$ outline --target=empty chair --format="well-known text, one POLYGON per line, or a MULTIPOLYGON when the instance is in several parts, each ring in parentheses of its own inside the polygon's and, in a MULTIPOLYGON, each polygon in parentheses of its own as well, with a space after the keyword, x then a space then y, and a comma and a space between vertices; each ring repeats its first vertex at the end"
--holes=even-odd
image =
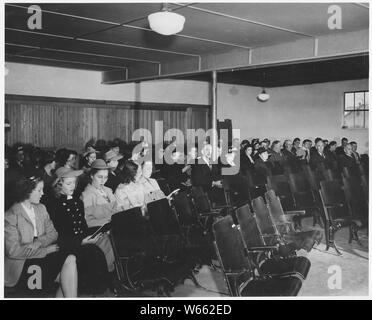
POLYGON ((320 194, 326 217, 325 224, 326 246, 326 250, 333 246, 335 250, 340 256, 341 254, 335 243, 334 238, 335 233, 342 227, 349 227, 349 235, 350 233, 349 242, 351 243, 353 239, 359 242, 357 231, 362 224, 360 220, 352 216, 347 207, 344 191, 339 181, 322 181, 320 184, 320 194))
POLYGON ((368 226, 368 217, 369 213, 368 206, 368 201, 365 196, 361 182, 355 177, 351 177, 347 178, 343 177, 343 183, 347 204, 352 216, 359 219, 362 222, 363 226, 368 226))
POLYGON ((161 255, 161 248, 146 220, 142 215, 140 208, 134 208, 129 210, 112 215, 110 237, 114 252, 115 258, 115 265, 119 281, 123 288, 135 295, 146 289, 153 289, 157 290, 159 295, 169 295, 175 286, 187 278, 193 279, 193 266, 187 261, 168 262, 161 255))
POLYGON ((177 193, 173 200, 173 205, 177 214, 182 230, 183 228, 184 235, 186 239, 188 249, 192 251, 192 255, 201 263, 210 264, 212 259, 215 258, 212 236, 208 231, 208 226, 203 225, 201 221, 196 213, 192 208, 189 197, 185 191, 177 193))
POLYGON ((282 236, 287 240, 297 244, 299 248, 304 249, 309 252, 315 244, 319 244, 322 239, 322 232, 319 230, 314 230, 295 232, 293 225, 288 219, 291 216, 295 216, 300 212, 294 212, 290 215, 288 214, 284 214, 279 198, 275 194, 274 190, 269 190, 265 195, 266 200, 268 205, 269 212, 282 236), (278 227, 281 226, 281 228, 278 227))
POLYGON ((247 250, 247 252, 255 263, 258 272, 262 275, 274 275, 293 274, 305 279, 309 271, 311 263, 307 258, 294 256, 282 258, 284 257, 278 257, 279 246, 266 246, 262 237, 254 215, 249 212, 249 206, 246 205, 236 209, 236 214, 244 244, 247 250), (270 254, 263 257, 256 253, 264 253, 262 252, 270 254))
POLYGON ((167 199, 164 198, 159 200, 148 203, 147 208, 150 223, 156 235, 161 235, 180 234, 180 227, 176 215, 170 206, 167 199))
POLYGON ((324 170, 323 171, 323 175, 325 180, 330 181, 341 181, 341 176, 338 170, 330 169, 326 169, 324 170))
POLYGON ((284 175, 277 175, 275 176, 269 176, 267 180, 267 190, 274 190, 276 194, 280 199, 282 203, 284 210, 287 211, 294 210, 295 208, 295 204, 293 196, 291 191, 288 177, 284 175))
POLYGON ((310 184, 312 191, 313 189, 314 194, 318 194, 320 187, 320 181, 318 177, 311 169, 309 165, 303 165, 302 168, 303 173, 306 178, 310 184))
POLYGON ((313 215, 313 226, 317 223, 321 226, 323 226, 322 220, 319 218, 324 217, 322 210, 322 206, 320 198, 318 192, 314 192, 312 188, 310 183, 306 177, 304 173, 298 173, 294 174, 289 174, 289 182, 292 194, 293 194, 296 209, 300 210, 311 211, 313 215))
POLYGON ((213 231, 215 239, 215 244, 216 252, 219 258, 229 291, 231 296, 296 296, 301 288, 302 282, 298 277, 290 275, 286 276, 262 277, 258 277, 254 275, 254 270, 249 258, 245 255, 243 242, 239 231, 237 227, 233 222, 231 216, 227 216, 213 223, 213 231))

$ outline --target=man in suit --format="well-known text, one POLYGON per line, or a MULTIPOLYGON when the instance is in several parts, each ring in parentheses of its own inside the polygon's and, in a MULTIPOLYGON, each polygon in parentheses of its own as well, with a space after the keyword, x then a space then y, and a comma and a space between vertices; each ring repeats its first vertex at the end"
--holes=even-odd
POLYGON ((344 137, 345 138, 342 138, 341 142, 341 146, 337 147, 335 153, 339 156, 344 155, 345 153, 344 149, 348 143, 348 139, 344 137))
POLYGON ((255 184, 258 186, 265 185, 267 181, 267 176, 271 175, 272 166, 270 162, 268 162, 269 155, 267 150, 263 148, 259 148, 258 151, 258 157, 255 162, 254 171, 254 176, 255 184))
POLYGON ((288 139, 284 141, 282 153, 284 157, 286 162, 289 166, 295 170, 296 170, 300 167, 300 163, 298 159, 294 153, 292 152, 292 148, 293 149, 291 140, 288 139))
POLYGON ((220 167, 216 164, 212 164, 212 147, 209 143, 203 146, 201 153, 201 157, 194 162, 196 163, 191 166, 191 181, 193 186, 201 186, 205 192, 207 192, 213 202, 218 202, 218 198, 221 197, 222 187, 221 177, 220 172, 220 167))
POLYGON ((360 156, 358 152, 357 151, 357 143, 355 141, 351 141, 353 142, 350 142, 350 144, 352 148, 352 155, 355 159, 357 164, 361 163, 360 162, 360 156))
POLYGON ((324 144, 322 140, 320 139, 321 140, 317 140, 317 142, 315 146, 315 152, 313 152, 310 158, 310 167, 313 169, 317 169, 323 163, 327 169, 328 168, 330 167, 330 159, 329 159, 327 154, 324 151, 324 144))
POLYGON ((342 172, 342 168, 345 167, 349 168, 353 171, 356 171, 356 168, 357 164, 355 159, 353 155, 352 154, 352 147, 349 143, 345 145, 344 150, 344 154, 339 157, 339 167, 342 172))

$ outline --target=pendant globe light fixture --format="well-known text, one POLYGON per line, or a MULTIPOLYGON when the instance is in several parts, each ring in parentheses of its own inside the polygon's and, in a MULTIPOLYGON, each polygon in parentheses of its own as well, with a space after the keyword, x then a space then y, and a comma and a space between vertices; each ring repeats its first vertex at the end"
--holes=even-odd
POLYGON ((173 35, 178 33, 182 31, 184 26, 185 21, 185 17, 179 14, 170 11, 167 4, 163 4, 162 11, 150 14, 148 17, 149 24, 151 29, 156 32, 162 35, 173 35))
MULTIPOLYGON (((257 100, 261 102, 265 102, 269 100, 270 96, 266 91, 264 87, 263 86, 261 93, 260 92, 257 96, 257 100)), ((265 74, 265 72, 263 72, 263 84, 264 84, 266 79, 265 74)))

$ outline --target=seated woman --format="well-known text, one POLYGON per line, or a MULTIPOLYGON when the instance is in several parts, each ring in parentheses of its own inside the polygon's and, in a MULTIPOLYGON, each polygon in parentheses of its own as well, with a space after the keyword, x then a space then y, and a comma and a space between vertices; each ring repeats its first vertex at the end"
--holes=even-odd
MULTIPOLYGON (((54 185, 54 196, 47 204, 48 211, 51 213, 51 218, 58 233, 58 244, 62 251, 74 254, 77 258, 77 264, 79 275, 79 293, 85 293, 96 294, 103 293, 107 288, 108 272, 105 255, 112 254, 112 249, 105 253, 100 249, 103 233, 91 238, 91 235, 94 230, 89 230, 84 215, 84 205, 81 200, 73 196, 76 184, 77 177, 81 175, 84 171, 80 170, 76 171, 61 167, 56 172, 57 179, 54 185)), ((102 246, 102 249, 107 249, 107 246, 102 246)))
POLYGON ((146 211, 145 195, 144 186, 140 183, 138 183, 140 178, 142 174, 141 166, 131 160, 126 161, 123 169, 122 178, 122 182, 117 188, 115 194, 119 209, 123 211, 136 207, 140 207, 144 216, 146 211))
POLYGON ((97 156, 97 151, 94 149, 92 148, 84 154, 82 159, 81 168, 84 172, 85 173, 89 173, 92 163, 96 160, 97 156))
POLYGON ((150 202, 162 199, 166 197, 164 193, 160 188, 159 184, 158 183, 155 179, 151 178, 153 168, 153 164, 152 161, 148 160, 142 163, 142 174, 139 180, 139 182, 143 187, 145 198, 144 200, 146 204, 150 202))
POLYGON ((15 287, 16 291, 32 295, 37 294, 43 294, 53 287, 53 282, 58 282, 59 286, 56 293, 56 297, 77 297, 78 278, 76 260, 75 255, 69 255, 60 251, 56 242, 58 235, 44 205, 40 204, 40 198, 42 197, 44 184, 41 178, 36 176, 20 178, 16 183, 15 196, 16 202, 5 214, 5 264, 4 266, 5 272, 4 278, 6 287, 15 287))
POLYGON ((88 227, 98 227, 102 226, 111 220, 111 216, 118 211, 116 199, 111 189, 105 186, 108 178, 110 167, 106 165, 105 161, 101 159, 97 159, 92 164, 90 174, 90 182, 82 193, 81 198, 84 204, 85 216, 88 227))
POLYGON ((247 173, 247 172, 251 172, 255 169, 254 168, 253 149, 251 145, 248 142, 247 145, 246 143, 242 149, 242 152, 240 156, 240 172, 244 175, 248 174, 247 173))
MULTIPOLYGON (((108 173, 110 169, 102 159, 97 159, 92 163, 91 170, 89 173, 91 180, 81 195, 81 199, 84 204, 85 218, 88 228, 95 228, 95 230, 111 221, 111 216, 119 211, 115 197, 110 188, 104 186, 108 178, 108 173)), ((99 246, 105 254, 109 272, 114 271, 114 258, 111 244, 107 235, 100 239, 99 246)))

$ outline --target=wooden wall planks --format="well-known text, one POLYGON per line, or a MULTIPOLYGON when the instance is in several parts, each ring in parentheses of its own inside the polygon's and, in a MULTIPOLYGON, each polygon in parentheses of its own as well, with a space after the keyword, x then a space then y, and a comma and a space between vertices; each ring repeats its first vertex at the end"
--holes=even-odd
MULTIPOLYGON (((6 144, 11 145, 17 142, 31 143, 42 148, 56 148, 67 147, 77 150, 81 150, 90 138, 111 140, 117 137, 129 142, 135 129, 142 128, 148 129, 154 135, 155 129, 155 121, 163 121, 163 133, 172 128, 179 129, 186 138, 186 129, 208 129, 208 106, 184 105, 176 105, 173 109, 171 104, 136 103, 124 102, 120 103, 114 102, 88 101, 56 98, 12 96, 6 95, 5 100, 5 117, 9 120, 11 128, 6 134, 6 144)), ((180 139, 181 134, 176 137, 180 139)))

